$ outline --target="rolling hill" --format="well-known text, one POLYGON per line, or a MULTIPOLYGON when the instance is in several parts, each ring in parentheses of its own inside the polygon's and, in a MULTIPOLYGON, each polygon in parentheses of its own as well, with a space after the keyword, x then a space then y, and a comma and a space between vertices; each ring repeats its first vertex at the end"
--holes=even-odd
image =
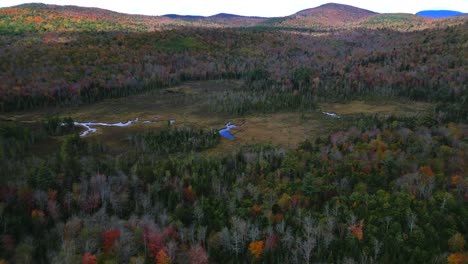
POLYGON ((248 17, 229 14, 219 14, 207 17, 201 16, 185 16, 174 14, 159 16, 131 15, 103 9, 74 6, 65 6, 41 4, 32 3, 34 4, 26 4, 5 8, 0 8, 0 31, 4 34, 41 33, 62 32, 105 31, 126 31, 130 32, 147 31, 152 31, 178 27, 182 26, 205 27, 236 27, 251 26, 266 20, 268 18, 254 17, 248 17))
POLYGON ((273 18, 256 17, 222 13, 211 16, 199 16, 170 14, 161 16, 130 15, 97 8, 93 8, 74 6, 66 6, 39 4, 26 4, 5 8, 0 8, 0 34, 11 35, 38 33, 45 34, 49 33, 105 31, 124 32, 148 32, 180 27, 205 27, 212 28, 251 27, 260 26, 275 29, 294 29, 317 30, 322 31, 361 28, 379 29, 386 28, 403 31, 414 30, 460 24, 466 21, 467 16, 454 16, 442 19, 437 19, 410 14, 380 14, 367 10, 347 5, 331 3, 300 11, 290 16, 273 18))
POLYGON ((317 28, 341 27, 353 23, 358 22, 377 13, 367 10, 347 5, 331 3, 329 4, 325 4, 318 7, 300 11, 290 16, 282 18, 275 18, 266 22, 266 24, 282 27, 317 28))
POLYGON ((257 17, 243 16, 232 14, 220 13, 212 16, 202 16, 182 15, 172 14, 164 15, 163 17, 195 23, 208 26, 211 25, 240 27, 245 26, 252 26, 265 21, 269 18, 257 17))
POLYGON ((39 4, 26 4, 0 9, 0 31, 4 34, 43 33, 72 32, 95 31, 151 31, 171 25, 175 23, 172 19, 164 17, 158 17, 139 15, 132 15, 115 12, 103 9, 74 6, 66 6, 39 4))

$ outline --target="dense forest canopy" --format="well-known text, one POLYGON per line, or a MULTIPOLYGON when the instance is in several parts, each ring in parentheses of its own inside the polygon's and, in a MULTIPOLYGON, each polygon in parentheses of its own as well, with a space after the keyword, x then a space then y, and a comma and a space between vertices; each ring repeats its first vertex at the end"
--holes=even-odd
POLYGON ((403 263, 467 263, 468 215, 468 98, 467 76, 468 22, 466 15, 438 20, 404 14, 379 14, 347 6, 333 4, 302 11, 290 17, 270 19, 221 15, 204 18, 156 17, 128 15, 99 9, 29 4, 0 10, 0 263, 403 263), (84 112, 96 111, 95 116, 102 118, 102 109, 89 107, 104 101, 119 113, 144 113, 147 102, 130 110, 117 111, 122 106, 116 98, 130 99, 143 93, 157 104, 182 112, 183 120, 163 121, 153 126, 138 126, 116 139, 103 133, 81 137, 73 117, 62 115, 68 109, 84 112), (192 112, 207 119, 214 115, 224 119, 267 119, 279 113, 294 113, 304 123, 317 121, 324 129, 295 146, 278 142, 245 144, 223 138, 215 121, 190 120, 192 112), (422 112, 390 115, 351 112, 324 118, 323 105, 371 100, 375 105, 392 100, 430 106, 422 112), (202 83, 209 80, 236 80, 238 87, 222 83, 202 83), (176 85, 197 80, 198 90, 176 85))

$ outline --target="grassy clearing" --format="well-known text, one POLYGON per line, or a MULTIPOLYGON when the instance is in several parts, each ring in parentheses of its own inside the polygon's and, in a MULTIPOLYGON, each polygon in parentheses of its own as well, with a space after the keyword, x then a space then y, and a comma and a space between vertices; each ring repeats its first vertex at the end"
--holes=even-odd
MULTIPOLYGON (((423 112, 429 108, 430 104, 417 102, 397 101, 353 101, 346 103, 330 103, 320 104, 319 110, 305 113, 295 112, 250 115, 243 117, 219 113, 209 112, 202 103, 214 93, 221 93, 227 90, 239 89, 243 84, 238 81, 208 81, 206 82, 189 82, 182 85, 166 89, 153 91, 143 94, 115 99, 109 99, 95 104, 61 109, 46 109, 40 111, 13 113, 3 117, 3 119, 32 123, 42 120, 51 113, 58 113, 62 116, 71 116, 75 121, 86 122, 124 122, 138 118, 142 120, 160 121, 149 124, 133 124, 128 127, 97 127, 97 133, 90 134, 86 138, 102 141, 116 152, 123 151, 128 145, 128 137, 136 132, 161 128, 167 125, 167 120, 176 119, 175 126, 186 126, 207 129, 221 129, 227 121, 242 125, 232 131, 236 138, 235 140, 222 139, 220 144, 213 151, 225 151, 245 144, 260 143, 270 143, 288 147, 295 147, 301 142, 306 139, 325 135, 340 126, 341 120, 324 115, 321 111, 331 112, 346 116, 360 113, 405 116, 415 115, 423 112)), ((61 142, 59 136, 51 144, 55 145, 61 142)))
POLYGON ((381 114, 391 114, 401 116, 409 116, 426 111, 430 107, 429 103, 410 101, 387 101, 389 102, 375 101, 366 102, 364 101, 352 101, 347 103, 321 104, 321 110, 323 111, 336 113, 340 115, 357 114, 355 113, 374 114, 378 113, 381 114))

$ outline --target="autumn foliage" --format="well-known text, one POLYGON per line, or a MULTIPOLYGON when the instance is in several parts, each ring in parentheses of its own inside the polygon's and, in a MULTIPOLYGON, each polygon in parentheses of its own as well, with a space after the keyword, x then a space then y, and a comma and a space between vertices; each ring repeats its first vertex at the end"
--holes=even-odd
POLYGON ((434 176, 434 173, 431 167, 429 166, 423 166, 421 167, 420 168, 420 172, 423 177, 430 177, 434 176))
POLYGON ((31 217, 39 220, 43 220, 45 216, 44 212, 41 210, 36 209, 31 212, 31 217))
POLYGON ((461 253, 451 253, 447 258, 448 263, 451 264, 464 264, 468 263, 468 255, 461 253))
POLYGON ((85 253, 82 259, 82 264, 96 264, 97 262, 96 256, 91 254, 92 253, 85 253))
POLYGON ((147 239, 148 243, 148 250, 153 257, 156 258, 164 247, 164 238, 162 234, 148 234, 145 239, 147 239))
POLYGON ((176 230, 171 226, 168 226, 163 232, 159 233, 150 233, 145 235, 144 238, 146 240, 147 246, 149 253, 153 258, 157 259, 157 258, 161 252, 162 251, 164 251, 165 245, 168 241, 173 240, 173 241, 178 239, 178 234, 176 230))
POLYGON ((156 263, 159 264, 169 264, 171 261, 170 257, 167 254, 164 249, 161 249, 158 253, 156 257, 156 263))
POLYGON ((448 244, 451 251, 454 252, 461 252, 464 250, 465 244, 465 240, 462 234, 457 232, 448 240, 448 244))
POLYGON ((120 231, 118 230, 109 230, 104 232, 104 238, 103 245, 104 251, 108 252, 112 251, 113 245, 114 247, 115 242, 120 236, 120 231))
POLYGON ((256 204, 252 206, 251 210, 253 215, 257 215, 261 213, 261 207, 258 205, 256 204))
POLYGON ((249 250, 251 254, 256 258, 254 259, 259 259, 261 256, 263 252, 264 246, 264 241, 254 241, 249 244, 249 250))
POLYGON ((348 227, 348 229, 358 240, 362 240, 363 236, 363 230, 364 222, 362 219, 359 224, 348 227))
POLYGON ((203 247, 198 245, 190 249, 189 255, 190 257, 190 263, 193 264, 208 264, 209 262, 209 257, 206 251, 203 247))

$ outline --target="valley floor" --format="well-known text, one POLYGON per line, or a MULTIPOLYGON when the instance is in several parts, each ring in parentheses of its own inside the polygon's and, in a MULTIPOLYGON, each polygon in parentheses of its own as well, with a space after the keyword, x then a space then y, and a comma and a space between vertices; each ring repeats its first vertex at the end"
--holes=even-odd
POLYGON ((242 116, 231 115, 210 111, 204 102, 210 101, 210 95, 229 90, 235 90, 242 86, 242 81, 227 81, 212 81, 188 82, 181 85, 165 89, 152 91, 123 98, 109 99, 90 105, 84 105, 67 108, 49 108, 41 110, 11 113, 5 114, 3 119, 28 123, 40 122, 48 116, 55 114, 62 116, 69 116, 77 122, 103 122, 110 123, 125 122, 136 119, 153 121, 149 123, 136 123, 126 127, 97 127, 96 133, 90 133, 85 138, 94 138, 116 148, 116 150, 124 150, 130 134, 137 132, 165 126, 169 120, 175 120, 174 125, 179 127, 184 126, 207 129, 222 129, 227 121, 240 125, 233 130, 234 140, 224 139, 216 149, 222 151, 241 145, 257 143, 269 143, 286 147, 295 147, 306 139, 311 139, 326 135, 331 131, 342 128, 343 119, 327 115, 322 112, 333 113, 345 118, 359 114, 407 117, 421 115, 432 106, 428 103, 409 101, 400 101, 393 99, 387 101, 371 99, 367 101, 354 101, 334 103, 320 103, 317 110, 306 112, 285 112, 266 114, 257 114, 242 116))

